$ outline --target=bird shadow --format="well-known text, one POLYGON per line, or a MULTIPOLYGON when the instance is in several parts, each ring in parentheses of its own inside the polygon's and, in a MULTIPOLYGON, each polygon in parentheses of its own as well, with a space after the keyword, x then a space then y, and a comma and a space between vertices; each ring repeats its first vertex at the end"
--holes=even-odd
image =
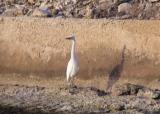
POLYGON ((125 59, 125 55, 126 45, 124 45, 124 46, 121 53, 121 59, 120 63, 114 66, 109 75, 107 85, 107 91, 110 91, 111 92, 113 85, 118 81, 121 76, 123 70, 125 59))

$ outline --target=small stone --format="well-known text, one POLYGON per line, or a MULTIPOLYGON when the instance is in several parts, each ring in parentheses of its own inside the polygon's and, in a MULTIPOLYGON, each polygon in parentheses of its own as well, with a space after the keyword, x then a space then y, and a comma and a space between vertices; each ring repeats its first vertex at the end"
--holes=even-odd
POLYGON ((49 17, 52 15, 52 11, 49 9, 53 6, 50 4, 49 5, 47 1, 44 1, 44 3, 43 1, 39 7, 39 10, 43 13, 49 17))
POLYGON ((56 16, 57 19, 60 19, 64 17, 62 12, 60 11, 59 10, 56 16))
POLYGON ((86 9, 86 12, 85 17, 88 18, 92 18, 93 16, 93 9, 88 6, 86 9))
POLYGON ((73 108, 69 105, 66 105, 61 108, 59 109, 62 111, 71 111, 72 109, 73 108))
POLYGON ((129 15, 124 15, 119 19, 128 19, 132 17, 129 15))
POLYGON ((48 16, 46 17, 51 17, 52 15, 52 13, 50 9, 46 8, 42 8, 39 10, 48 16))
POLYGON ((41 9, 37 8, 33 11, 32 16, 37 17, 46 17, 51 16, 51 12, 50 11, 46 9, 41 9))
POLYGON ((132 8, 131 4, 127 3, 123 3, 119 5, 118 8, 118 13, 125 14, 130 14, 131 12, 131 8, 132 8))
POLYGON ((125 106, 121 104, 115 103, 114 103, 110 105, 109 108, 110 110, 115 111, 120 111, 125 109, 125 106))
POLYGON ((159 2, 160 0, 149 0, 149 2, 159 2))
POLYGON ((14 3, 16 1, 14 0, 6 0, 6 3, 14 3))
POLYGON ((27 0, 27 2, 31 4, 35 4, 36 0, 27 0))
POLYGON ((10 9, 8 9, 4 11, 2 15, 5 16, 14 16, 12 17, 18 16, 22 16, 23 14, 23 10, 22 9, 12 8, 10 9))
POLYGON ((51 9, 51 12, 52 16, 56 16, 58 14, 59 10, 55 9, 51 9))
POLYGON ((139 91, 137 95, 138 96, 147 97, 148 98, 155 99, 159 99, 160 97, 160 92, 159 91, 155 91, 151 89, 147 88, 144 88, 140 90, 139 91))
POLYGON ((132 0, 114 0, 112 1, 116 4, 119 4, 131 1, 132 0))

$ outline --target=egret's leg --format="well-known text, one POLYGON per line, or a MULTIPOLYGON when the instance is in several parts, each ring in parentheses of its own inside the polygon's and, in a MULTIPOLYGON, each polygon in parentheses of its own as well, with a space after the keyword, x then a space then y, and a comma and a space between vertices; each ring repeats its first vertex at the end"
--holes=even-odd
POLYGON ((69 79, 67 81, 67 89, 69 92, 70 93, 72 86, 72 78, 70 76, 69 79))
POLYGON ((74 87, 73 86, 73 77, 71 77, 70 82, 70 88, 74 87))
POLYGON ((76 87, 75 80, 76 80, 76 76, 74 76, 73 79, 73 86, 76 87))
POLYGON ((70 77, 67 81, 67 88, 70 88, 71 84, 71 79, 70 77))
POLYGON ((70 88, 70 81, 68 81, 67 84, 67 88, 70 88))
POLYGON ((72 87, 75 87, 75 78, 73 76, 72 83, 72 87))

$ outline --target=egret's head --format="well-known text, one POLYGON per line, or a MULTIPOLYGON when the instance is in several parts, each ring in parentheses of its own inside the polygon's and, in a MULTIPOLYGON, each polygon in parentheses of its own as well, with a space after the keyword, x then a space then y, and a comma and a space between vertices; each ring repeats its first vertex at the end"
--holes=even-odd
POLYGON ((67 37, 64 39, 70 40, 74 40, 75 42, 75 36, 74 35, 72 36, 67 37))

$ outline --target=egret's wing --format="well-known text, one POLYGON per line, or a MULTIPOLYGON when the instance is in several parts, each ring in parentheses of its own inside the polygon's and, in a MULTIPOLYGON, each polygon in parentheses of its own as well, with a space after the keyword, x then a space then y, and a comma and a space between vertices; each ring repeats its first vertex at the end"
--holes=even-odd
POLYGON ((67 80, 68 82, 72 71, 72 66, 73 68, 72 64, 71 60, 68 62, 66 74, 67 78, 67 80))
POLYGON ((71 75, 71 77, 76 75, 79 69, 78 61, 76 59, 72 61, 72 71, 70 75, 71 75))

